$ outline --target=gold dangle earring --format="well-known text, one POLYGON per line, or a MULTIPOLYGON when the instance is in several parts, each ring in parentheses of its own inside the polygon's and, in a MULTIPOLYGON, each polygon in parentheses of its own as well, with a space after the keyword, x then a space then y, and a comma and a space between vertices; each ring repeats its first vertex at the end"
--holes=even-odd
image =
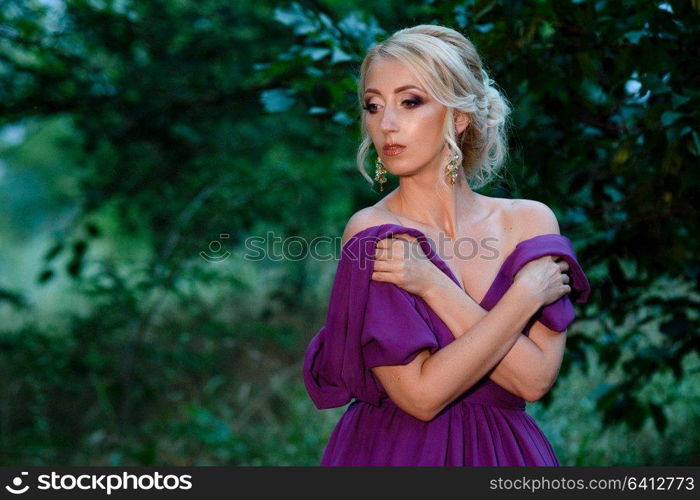
POLYGON ((450 161, 446 166, 446 172, 450 179, 450 183, 452 186, 456 185, 456 181, 458 173, 459 168, 457 164, 458 158, 459 160, 459 155, 455 153, 450 161))
POLYGON ((381 157, 377 157, 375 164, 375 170, 376 168, 374 180, 380 183, 380 192, 383 192, 383 184, 387 182, 386 175, 387 171, 382 162, 380 158, 381 157))

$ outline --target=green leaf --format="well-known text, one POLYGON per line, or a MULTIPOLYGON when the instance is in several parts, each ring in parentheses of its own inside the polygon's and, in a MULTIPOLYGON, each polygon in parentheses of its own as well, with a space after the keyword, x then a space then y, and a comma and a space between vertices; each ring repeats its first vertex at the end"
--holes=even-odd
POLYGON ((487 24, 480 24, 474 25, 474 29, 482 33, 487 33, 493 30, 495 26, 492 22, 487 24))
POLYGON ((354 57, 348 54, 338 47, 337 46, 333 48, 333 53, 331 59, 331 63, 336 64, 341 62, 350 61, 354 59, 354 57))
POLYGON ((649 33, 645 30, 638 30, 636 31, 631 31, 624 34, 622 38, 627 39, 630 43, 634 44, 638 44, 641 38, 649 33))
POLYGON ((680 107, 687 102, 691 100, 691 98, 674 92, 671 93, 672 104, 673 108, 677 108, 680 107))
POLYGON ((341 112, 339 112, 334 115, 332 119, 334 121, 343 125, 350 125, 356 122, 353 120, 347 113, 341 112))
POLYGON ((352 12, 338 23, 338 28, 345 34, 350 37, 355 37, 360 41, 364 51, 371 45, 375 43, 380 36, 385 35, 385 31, 380 27, 375 17, 367 16, 363 18, 356 12, 352 12))
POLYGON ((622 199, 624 195, 616 186, 611 185, 607 185, 603 187, 604 194, 605 193, 613 203, 615 203, 622 199))
POLYGON ((695 156, 700 156, 700 137, 699 137, 697 132, 693 131, 692 133, 693 143, 695 150, 694 152, 695 156))
POLYGON ((599 105, 605 105, 608 101, 608 97, 604 90, 601 86, 589 79, 585 79, 582 83, 582 89, 586 97, 593 103, 599 105))
POLYGON ((684 116, 683 114, 671 111, 665 111, 661 116, 661 124, 666 127, 672 124, 676 121, 684 116))
POLYGON ((595 400, 599 401, 603 406, 607 406, 612 400, 615 396, 615 392, 616 386, 608 383, 604 383, 598 385, 591 393, 591 397, 595 400))
POLYGON ((469 11, 466 6, 462 5, 457 5, 454 9, 454 18, 456 22, 460 29, 466 28, 469 22, 469 11))
POLYGON ((295 2, 288 8, 275 8, 274 19, 285 25, 293 27, 293 32, 298 35, 302 35, 310 33, 318 29, 318 23, 313 19, 311 19, 309 15, 300 5, 295 2))
POLYGON ((556 32, 555 28, 553 27, 551 23, 544 21, 540 26, 540 35, 544 40, 551 38, 556 32))
POLYGON ((582 133, 584 136, 593 137, 601 137, 604 135, 603 133, 599 128, 587 125, 583 127, 582 133))
POLYGON ((293 97, 294 93, 291 89, 270 89, 262 92, 261 97, 261 101, 266 111, 270 113, 276 113, 286 111, 290 109, 294 105, 295 101, 293 97))
POLYGON ((317 61, 325 57, 332 52, 329 48, 315 47, 305 47, 301 52, 302 54, 307 56, 311 58, 312 60, 317 61))

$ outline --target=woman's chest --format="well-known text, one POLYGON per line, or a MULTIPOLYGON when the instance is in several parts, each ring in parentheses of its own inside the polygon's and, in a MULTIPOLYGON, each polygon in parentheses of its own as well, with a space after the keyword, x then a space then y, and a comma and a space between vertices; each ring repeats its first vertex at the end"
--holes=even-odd
POLYGON ((431 247, 455 277, 462 289, 477 303, 481 303, 492 285, 506 259, 514 250, 519 240, 521 228, 514 222, 512 201, 505 201, 500 203, 494 201, 487 204, 488 209, 484 211, 485 215, 477 220, 469 219, 469 215, 458 221, 458 235, 453 238, 439 228, 427 225, 399 216, 393 211, 393 215, 401 225, 418 229, 430 240, 431 247))
POLYGON ((431 239, 431 245, 441 260, 445 263, 459 283, 463 290, 478 303, 482 301, 498 274, 507 256, 511 254, 517 243, 517 236, 511 227, 491 226, 488 231, 465 235, 452 239, 443 234, 435 232, 425 235, 431 239))

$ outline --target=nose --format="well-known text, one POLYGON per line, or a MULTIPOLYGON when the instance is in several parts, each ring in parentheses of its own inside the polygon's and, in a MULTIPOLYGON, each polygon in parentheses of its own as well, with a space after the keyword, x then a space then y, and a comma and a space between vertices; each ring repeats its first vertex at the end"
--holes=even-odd
POLYGON ((380 126, 383 133, 390 133, 398 131, 398 122, 397 118, 396 113, 391 106, 387 105, 384 109, 381 117, 380 126))

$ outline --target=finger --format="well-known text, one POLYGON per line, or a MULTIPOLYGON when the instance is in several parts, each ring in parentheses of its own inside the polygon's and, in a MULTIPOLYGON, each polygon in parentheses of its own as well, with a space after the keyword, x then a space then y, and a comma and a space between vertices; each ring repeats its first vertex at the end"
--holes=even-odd
POLYGON ((380 254, 382 258, 386 259, 390 259, 400 257, 405 255, 405 248, 403 243, 398 242, 394 242, 390 244, 383 248, 380 248, 375 252, 380 254))
POLYGON ((564 274, 562 280, 563 278, 563 283, 569 283, 570 279, 570 277, 566 274, 564 274))
POLYGON ((382 249, 375 250, 375 259, 379 259, 389 261, 397 257, 402 255, 402 249, 390 248, 386 248, 382 249))
POLYGON ((380 281, 389 282, 391 281, 391 273, 385 272, 378 272, 376 271, 372 273, 372 279, 376 281, 380 281))
POLYGON ((403 240, 408 242, 412 241, 416 241, 416 238, 406 233, 397 233, 393 236, 396 240, 397 239, 403 240))
POLYGON ((371 278, 372 280, 377 281, 383 281, 382 277, 382 273, 376 271, 372 273, 371 278))
POLYGON ((377 242, 376 247, 377 249, 382 248, 387 248, 391 243, 391 241, 388 237, 377 242))
POLYGON ((378 247, 375 251, 374 255, 375 259, 387 259, 388 255, 388 251, 384 248, 380 248, 378 247))
POLYGON ((558 262, 559 266, 562 271, 564 271, 568 270, 570 266, 569 265, 565 260, 561 260, 563 261, 558 262))
POLYGON ((410 242, 402 238, 393 238, 390 242, 390 247, 388 248, 403 249, 408 244, 410 244, 410 242))
POLYGON ((394 240, 390 238, 386 238, 381 240, 375 245, 376 250, 377 249, 386 249, 390 248, 394 244, 394 240))
POLYGON ((391 269, 390 264, 388 261, 378 260, 380 261, 375 261, 373 269, 373 271, 385 272, 389 272, 391 269))

